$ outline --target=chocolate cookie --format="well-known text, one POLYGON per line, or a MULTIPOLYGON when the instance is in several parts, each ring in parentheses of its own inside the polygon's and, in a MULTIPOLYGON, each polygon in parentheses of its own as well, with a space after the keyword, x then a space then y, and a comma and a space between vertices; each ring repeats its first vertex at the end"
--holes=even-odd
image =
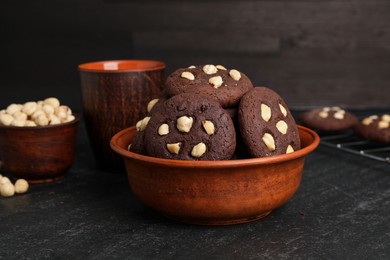
POLYGON ((219 103, 204 96, 191 93, 185 93, 170 97, 158 111, 154 111, 149 121, 145 131, 145 143, 147 155, 161 158, 185 160, 226 160, 231 158, 234 152, 236 144, 235 131, 232 120, 228 113, 221 107, 219 103))
POLYGON ((369 140, 386 143, 390 143, 390 114, 384 114, 382 115, 372 115, 363 119, 358 123, 354 129, 357 134, 366 139, 369 140))
POLYGON ((138 121, 136 125, 136 129, 137 131, 133 139, 131 144, 129 146, 128 150, 132 152, 144 155, 146 155, 146 151, 144 142, 144 138, 145 128, 147 127, 149 119, 154 111, 158 111, 160 108, 164 103, 167 98, 164 95, 160 97, 152 100, 148 102, 147 109, 148 115, 144 118, 138 121))
POLYGON ((241 97, 248 91, 253 88, 253 85, 248 77, 244 74, 234 69, 229 70, 220 65, 215 66, 213 65, 204 65, 200 66, 191 66, 187 68, 181 68, 169 75, 166 81, 166 86, 168 94, 172 96, 182 93, 190 93, 208 96, 216 100, 225 108, 237 105, 241 97))
POLYGON ((289 153, 300 149, 300 139, 297 127, 295 121, 283 99, 277 93, 270 89, 265 87, 256 87, 244 95, 240 101, 238 115, 242 138, 252 156, 257 157, 261 157, 289 153))
POLYGON ((300 119, 303 125, 317 130, 328 131, 339 131, 348 129, 354 126, 358 121, 356 117, 351 113, 345 110, 338 107, 322 107, 324 108, 319 108, 308 111, 301 114, 300 119))

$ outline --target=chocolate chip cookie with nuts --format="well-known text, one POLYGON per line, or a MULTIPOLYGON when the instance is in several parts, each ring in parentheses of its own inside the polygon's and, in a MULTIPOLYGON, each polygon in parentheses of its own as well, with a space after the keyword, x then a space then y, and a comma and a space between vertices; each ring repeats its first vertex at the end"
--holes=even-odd
POLYGON ((356 134, 368 140, 379 142, 388 143, 390 144, 390 114, 384 114, 380 115, 372 115, 364 118, 353 128, 356 134))
POLYGON ((254 89, 246 93, 242 98, 239 105, 238 117, 242 138, 250 154, 255 157, 262 157, 289 153, 300 149, 300 139, 297 127, 295 121, 283 99, 277 93, 270 89, 265 87, 255 87, 254 89))
POLYGON ((236 135, 232 120, 228 113, 214 100, 210 99, 206 96, 198 95, 191 93, 184 93, 172 97, 166 101, 160 109, 153 112, 145 129, 145 145, 147 154, 154 157, 183 160, 227 160, 232 158, 236 145, 236 135))
POLYGON ((240 99, 245 93, 253 88, 253 85, 250 79, 243 73, 234 69, 228 69, 221 65, 213 65, 209 64, 207 65, 191 66, 187 68, 180 68, 169 75, 166 81, 166 85, 167 93, 171 96, 183 93, 192 93, 198 95, 203 95, 208 96, 217 101, 225 108, 231 107, 237 105, 240 99))
POLYGON ((310 128, 323 131, 340 131, 348 129, 354 126, 358 121, 356 117, 351 113, 339 107, 324 107, 315 109, 305 112, 300 115, 300 120, 302 124, 310 128))

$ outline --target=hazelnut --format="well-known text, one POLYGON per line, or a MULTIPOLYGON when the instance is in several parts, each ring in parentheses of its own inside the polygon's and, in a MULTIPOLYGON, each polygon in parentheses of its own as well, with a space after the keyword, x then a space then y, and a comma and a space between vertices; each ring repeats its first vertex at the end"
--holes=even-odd
MULTIPOLYGON (((5 183, 0 186, 0 192, 1 196, 6 197, 10 197, 14 195, 15 193, 15 189, 13 184, 11 183, 5 183)), ((4 178, 5 177, 1 178, 4 179, 4 178)))
POLYGON ((223 81, 221 76, 215 76, 217 77, 213 77, 209 79, 209 83, 213 85, 215 89, 216 88, 219 88, 221 85, 222 87, 223 81))
POLYGON ((372 120, 378 119, 378 116, 376 115, 372 115, 368 117, 367 117, 362 120, 362 124, 365 125, 369 125, 374 121, 372 120))
POLYGON ((38 116, 42 115, 46 116, 46 113, 42 110, 38 110, 36 111, 31 115, 31 119, 36 120, 37 117, 38 119, 38 116))
POLYGON ((286 154, 294 152, 294 150, 292 146, 290 145, 289 144, 286 150, 286 154))
POLYGON ((215 132, 215 127, 213 123, 214 122, 212 122, 208 120, 206 120, 202 121, 202 123, 203 127, 208 135, 213 135, 215 132))
POLYGON ((23 112, 27 115, 31 115, 37 110, 38 106, 36 102, 29 101, 31 102, 27 102, 23 105, 22 112, 23 112))
POLYGON ((60 106, 60 103, 58 99, 54 97, 48 97, 50 98, 46 98, 43 102, 45 104, 51 105, 52 107, 56 108, 60 106))
POLYGON ((216 65, 216 68, 219 70, 227 70, 224 66, 220 65, 216 65))
POLYGON ((158 133, 160 136, 167 135, 169 132, 169 128, 168 124, 162 124, 158 129, 158 133))
POLYGON ((262 138, 263 141, 267 147, 270 152, 274 151, 276 149, 275 144, 275 143, 274 139, 272 135, 268 133, 265 133, 262 138))
POLYGON ((193 75, 191 72, 184 71, 186 72, 182 72, 181 77, 192 81, 193 80, 195 79, 194 73, 193 75))
POLYGON ((390 122, 388 121, 382 121, 384 120, 378 122, 378 128, 380 129, 389 128, 390 122))
POLYGON ((271 108, 268 106, 264 104, 261 104, 261 117, 262 117, 264 121, 268 122, 270 120, 271 116, 271 108))
POLYGON ((55 115, 54 114, 50 114, 48 117, 49 122, 49 126, 50 125, 60 124, 61 123, 61 119, 55 115))
POLYGON ((288 126, 286 122, 282 120, 278 121, 276 124, 276 128, 279 129, 277 130, 283 134, 283 135, 287 133, 288 126))
POLYGON ((202 156, 206 151, 206 145, 202 142, 198 144, 193 147, 191 151, 191 155, 194 157, 198 158, 202 156))
POLYGON ((340 120, 344 119, 345 113, 345 111, 343 110, 339 110, 335 113, 334 113, 333 117, 340 120))
POLYGON ((147 112, 150 112, 158 101, 160 100, 158 99, 152 99, 147 105, 147 112))
POLYGON ((55 113, 55 109, 52 105, 46 104, 45 103, 42 107, 43 112, 47 115, 50 115, 55 113))
POLYGON ((7 126, 11 125, 11 124, 14 119, 11 115, 7 114, 1 114, 0 117, 0 123, 3 125, 7 126))
POLYGON ((27 181, 23 179, 19 179, 15 182, 14 189, 15 187, 15 192, 19 194, 27 192, 27 191, 29 187, 29 185, 27 181))
POLYGON ((366 125, 370 125, 372 123, 372 119, 370 118, 365 118, 362 120, 362 124, 368 126, 366 125))
POLYGON ((193 124, 193 118, 191 117, 183 116, 179 118, 178 117, 176 125, 178 130, 181 132, 189 133, 188 132, 190 131, 193 124))
POLYGON ((285 107, 283 105, 279 104, 280 111, 281 111, 285 118, 287 115, 287 111, 285 107))
POLYGON ((0 180, 0 186, 8 183, 12 183, 11 182, 8 177, 2 176, 2 178, 0 180))
POLYGON ((27 120, 27 116, 28 118, 27 114, 21 111, 19 111, 15 113, 14 112, 13 117, 14 119, 25 120, 27 120))
POLYGON ((23 106, 19 104, 10 104, 6 109, 6 113, 10 115, 12 115, 17 112, 20 112, 22 110, 23 106))
POLYGON ((229 71, 229 75, 235 80, 237 81, 240 80, 241 76, 240 72, 234 69, 233 69, 229 71))
POLYGON ((318 113, 319 117, 323 118, 327 118, 328 116, 328 112, 324 111, 321 111, 318 113))
POLYGON ((46 115, 40 115, 35 119, 35 123, 39 126, 47 126, 49 122, 48 117, 47 119, 46 115))
POLYGON ((22 119, 14 119, 11 123, 12 126, 22 127, 25 126, 26 120, 21 118, 22 119))
POLYGON ((383 115, 382 116, 382 120, 385 121, 390 122, 390 115, 389 114, 385 114, 383 115))
POLYGON ((141 129, 142 119, 140 120, 136 123, 136 129, 139 133, 141 130, 141 129))
POLYGON ((37 100, 38 109, 42 109, 43 105, 44 105, 44 101, 42 100, 38 101, 37 100))
POLYGON ((71 115, 72 113, 71 109, 67 106, 63 105, 60 106, 55 108, 55 115, 61 119, 64 119, 68 117, 68 115, 71 115))
POLYGON ((192 65, 188 67, 190 69, 197 68, 193 65, 192 65))
POLYGON ((175 154, 179 154, 181 143, 179 142, 177 143, 167 144, 167 148, 169 152, 175 154))
POLYGON ((149 121, 151 117, 146 117, 142 119, 143 120, 138 121, 137 126, 137 131, 144 131, 146 128, 149 121))
POLYGON ((214 74, 218 71, 217 67, 213 65, 204 65, 202 69, 204 72, 205 73, 209 75, 214 74))

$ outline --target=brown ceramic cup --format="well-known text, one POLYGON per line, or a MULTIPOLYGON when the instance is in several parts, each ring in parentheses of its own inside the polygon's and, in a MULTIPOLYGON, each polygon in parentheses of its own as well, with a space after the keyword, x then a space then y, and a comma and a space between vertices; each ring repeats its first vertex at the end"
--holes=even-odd
POLYGON ((110 149, 110 139, 114 134, 123 129, 134 125, 147 114, 147 105, 150 100, 158 97, 162 88, 164 81, 164 75, 165 65, 162 61, 144 60, 115 60, 111 61, 99 61, 82 64, 78 66, 80 74, 82 107, 87 131, 92 148, 98 167, 103 170, 114 171, 124 170, 123 160, 110 149))

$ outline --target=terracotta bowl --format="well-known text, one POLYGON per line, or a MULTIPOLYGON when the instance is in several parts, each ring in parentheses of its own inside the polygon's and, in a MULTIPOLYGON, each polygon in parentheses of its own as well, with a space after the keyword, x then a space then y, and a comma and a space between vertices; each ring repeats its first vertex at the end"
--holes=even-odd
POLYGON ((260 219, 268 215, 274 209, 282 205, 290 199, 299 187, 303 171, 305 156, 314 150, 318 145, 320 140, 317 134, 308 128, 298 126, 300 136, 302 144, 302 149, 288 154, 262 158, 216 161, 188 161, 163 159, 145 156, 128 151, 127 149, 136 131, 134 126, 118 132, 111 140, 111 148, 123 157, 126 167, 129 183, 133 192, 143 203, 170 218, 189 223, 207 225, 225 225, 242 223, 260 219))
POLYGON ((0 159, 3 163, 3 168, 8 171, 16 178, 24 178, 30 183, 38 183, 55 181, 62 178, 74 162, 78 123, 80 119, 79 116, 75 115, 75 120, 57 125, 30 127, 0 126, 0 159))

